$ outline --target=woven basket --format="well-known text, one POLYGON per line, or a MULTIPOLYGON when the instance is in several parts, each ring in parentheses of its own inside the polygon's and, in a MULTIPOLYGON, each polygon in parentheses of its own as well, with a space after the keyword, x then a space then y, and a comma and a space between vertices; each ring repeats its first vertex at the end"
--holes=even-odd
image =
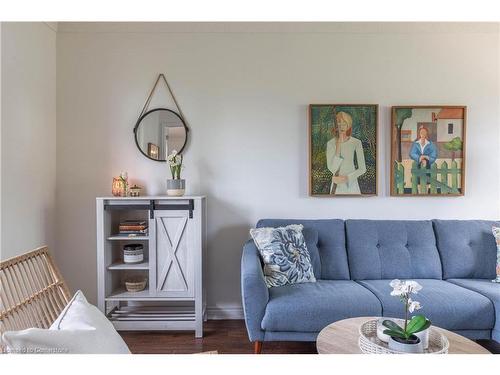
POLYGON ((125 281, 125 286, 127 291, 130 292, 139 292, 145 289, 147 283, 147 279, 145 278, 130 278, 125 281))
MULTIPOLYGON (((362 352, 366 354, 407 354, 407 353, 396 351, 389 349, 388 344, 380 340, 377 336, 377 320, 369 320, 361 325, 359 329, 360 334, 358 343, 362 352)), ((424 350, 424 354, 448 354, 449 342, 447 338, 435 329, 431 327, 429 330, 429 344, 428 349, 424 350)))

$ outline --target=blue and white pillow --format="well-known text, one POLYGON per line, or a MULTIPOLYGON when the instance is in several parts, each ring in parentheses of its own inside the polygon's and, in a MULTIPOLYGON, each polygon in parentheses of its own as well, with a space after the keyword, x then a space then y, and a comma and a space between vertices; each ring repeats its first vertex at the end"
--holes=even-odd
POLYGON ((264 273, 266 285, 269 287, 281 286, 289 284, 312 282, 316 281, 314 274, 310 256, 302 231, 304 226, 296 223, 285 227, 272 228, 268 227, 263 228, 251 229, 250 233, 262 257, 264 264, 264 273))
POLYGON ((492 227, 492 231, 496 241, 497 249, 496 268, 496 278, 491 281, 498 283, 500 283, 500 227, 492 227))

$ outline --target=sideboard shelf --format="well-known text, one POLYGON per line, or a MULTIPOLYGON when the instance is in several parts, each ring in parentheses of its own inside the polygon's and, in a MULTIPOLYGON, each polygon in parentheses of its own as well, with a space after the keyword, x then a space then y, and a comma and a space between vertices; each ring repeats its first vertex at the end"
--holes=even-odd
POLYGON ((168 297, 151 296, 150 292, 146 289, 142 291, 138 292, 129 292, 124 289, 118 289, 113 291, 109 296, 105 297, 105 301, 164 301, 173 302, 177 301, 182 302, 194 302, 192 298, 168 297))
POLYGON ((119 261, 121 262, 117 262, 113 263, 107 267, 109 271, 110 270, 149 270, 149 262, 133 263, 126 263, 119 261))
POLYGON ((144 298, 148 299, 150 298, 150 294, 149 289, 144 289, 143 291, 135 292, 130 292, 126 291, 123 287, 123 289, 119 289, 114 291, 108 296, 106 298, 107 301, 134 300, 132 299, 144 299, 144 298))
POLYGON ((149 241, 149 236, 124 236, 116 235, 112 235, 108 237, 107 236, 107 240, 112 241, 149 241))
POLYGON ((203 337, 203 322, 206 318, 206 293, 203 287, 204 269, 204 259, 206 248, 206 201, 204 196, 159 197, 96 197, 97 232, 98 306, 118 330, 193 330, 196 337, 203 337), (148 220, 148 234, 143 236, 130 236, 118 234, 119 223, 125 219, 148 220), (123 262, 123 246, 134 242, 142 243, 144 248, 144 259, 141 263, 129 264, 123 262), (138 275, 148 279, 146 290, 138 292, 129 292, 125 289, 124 280, 130 276, 138 275))

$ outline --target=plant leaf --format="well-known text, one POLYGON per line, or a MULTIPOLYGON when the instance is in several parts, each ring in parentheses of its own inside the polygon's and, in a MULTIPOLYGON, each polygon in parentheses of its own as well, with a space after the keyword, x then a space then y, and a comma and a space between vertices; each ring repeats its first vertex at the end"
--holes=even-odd
POLYGON ((421 315, 415 315, 408 323, 406 330, 408 333, 412 333, 416 330, 418 329, 425 324, 426 320, 425 316, 421 315))
POLYGON ((390 320, 384 320, 382 323, 385 327, 392 331, 401 332, 399 333, 404 334, 404 330, 399 325, 394 322, 390 320))
POLYGON ((388 329, 387 329, 382 332, 385 334, 394 337, 398 337, 403 339, 407 339, 406 334, 405 336, 404 332, 395 331, 388 329))
POLYGON ((422 331, 425 330, 431 326, 431 322, 430 320, 426 320, 425 324, 418 330, 413 332, 413 333, 417 333, 422 331))
POLYGON ((415 315, 410 321, 407 326, 406 332, 411 335, 412 334, 419 332, 429 327, 430 325, 430 321, 426 319, 426 317, 422 315, 415 315))

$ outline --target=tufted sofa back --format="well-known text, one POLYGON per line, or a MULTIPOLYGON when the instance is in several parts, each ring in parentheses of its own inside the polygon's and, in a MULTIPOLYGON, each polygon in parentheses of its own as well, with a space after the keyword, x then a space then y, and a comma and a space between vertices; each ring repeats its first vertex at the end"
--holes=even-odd
POLYGON ((346 250, 344 221, 339 219, 309 220, 277 219, 262 219, 257 223, 257 227, 278 227, 293 224, 301 224, 306 228, 315 229, 318 233, 318 237, 317 246, 321 263, 321 279, 349 280, 349 270, 346 250))
POLYGON ((443 278, 447 279, 452 278, 471 278, 494 279, 496 275, 495 267, 496 261, 496 245, 494 237, 492 234, 492 226, 496 226, 500 227, 500 222, 496 221, 476 220, 433 220, 434 229, 443 267, 443 278))
POLYGON ((442 279, 441 263, 431 221, 375 220, 345 220, 347 248, 351 277, 355 280, 364 280, 389 279, 398 278, 402 279, 415 278, 442 279))
POLYGON ((393 220, 346 220, 334 219, 312 220, 284 219, 264 219, 257 222, 257 227, 277 227, 292 224, 303 224, 305 228, 317 231, 317 247, 321 265, 320 278, 334 280, 369 280, 398 278, 403 279, 417 278, 434 279, 465 278, 476 278, 491 279, 495 278, 496 243, 490 229, 493 225, 500 226, 500 222, 479 220, 429 220, 415 221, 393 220))

